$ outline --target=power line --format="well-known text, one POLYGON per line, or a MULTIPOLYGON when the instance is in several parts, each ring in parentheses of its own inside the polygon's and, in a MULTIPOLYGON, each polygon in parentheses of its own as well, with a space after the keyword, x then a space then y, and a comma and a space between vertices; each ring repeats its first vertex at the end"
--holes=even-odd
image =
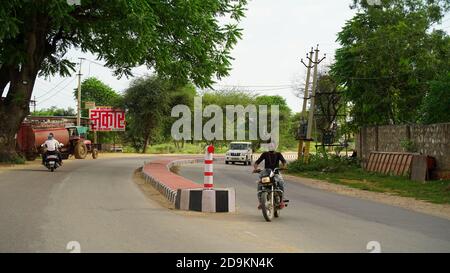
MULTIPOLYGON (((295 90, 295 88, 291 86, 287 86, 285 87, 276 88, 260 89, 254 89, 245 87, 236 87, 238 88, 242 88, 241 91, 252 92, 256 93, 261 92, 266 92, 279 91, 286 90, 290 89, 295 90)), ((227 90, 233 91, 228 88, 217 88, 211 90, 222 91, 229 91, 227 90)))
POLYGON ((35 98, 37 99, 41 98, 45 96, 54 90, 60 85, 67 80, 71 78, 64 78, 63 80, 59 82, 59 83, 49 90, 42 95, 35 98))
POLYGON ((47 101, 47 100, 52 98, 54 96, 58 94, 71 84, 76 78, 71 78, 73 79, 69 82, 63 87, 49 97, 43 100, 42 100, 38 103, 36 104, 41 104, 43 102, 47 101))
POLYGON ((250 91, 257 92, 266 92, 279 91, 291 89, 291 90, 295 90, 295 87, 294 89, 291 85, 291 87, 287 87, 281 88, 272 89, 256 90, 252 90, 250 91))

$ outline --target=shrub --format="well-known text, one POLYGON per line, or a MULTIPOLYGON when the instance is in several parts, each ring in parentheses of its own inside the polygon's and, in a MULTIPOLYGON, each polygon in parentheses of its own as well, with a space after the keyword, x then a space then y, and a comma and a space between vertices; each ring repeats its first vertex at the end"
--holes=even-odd
POLYGON ((342 157, 334 155, 330 155, 325 153, 320 153, 311 155, 310 154, 309 163, 305 163, 301 160, 297 160, 292 162, 288 164, 288 168, 289 172, 299 172, 318 171, 328 173, 339 172, 349 168, 350 167, 357 167, 358 163, 356 159, 352 158, 342 157))
POLYGON ((0 162, 2 163, 13 164, 25 164, 26 161, 25 158, 22 157, 18 155, 10 158, 0 158, 0 162))

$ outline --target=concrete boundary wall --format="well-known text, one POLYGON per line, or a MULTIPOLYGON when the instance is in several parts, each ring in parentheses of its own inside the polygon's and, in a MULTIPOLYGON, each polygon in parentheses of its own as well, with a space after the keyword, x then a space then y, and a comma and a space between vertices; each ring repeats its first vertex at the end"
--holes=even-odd
POLYGON ((363 164, 366 164, 371 152, 414 152, 426 156, 430 156, 435 158, 437 163, 435 175, 438 178, 450 178, 450 123, 439 123, 441 124, 422 125, 418 124, 406 125, 391 125, 363 127, 356 136, 356 148, 358 153, 358 157, 362 160, 363 164))

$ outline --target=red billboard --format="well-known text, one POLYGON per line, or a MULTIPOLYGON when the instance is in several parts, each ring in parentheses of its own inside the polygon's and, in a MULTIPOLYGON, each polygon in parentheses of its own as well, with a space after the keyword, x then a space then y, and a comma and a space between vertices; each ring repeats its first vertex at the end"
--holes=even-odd
POLYGON ((90 126, 91 131, 125 131, 126 124, 125 119, 125 111, 123 110, 110 107, 102 107, 98 106, 98 107, 89 110, 90 126))

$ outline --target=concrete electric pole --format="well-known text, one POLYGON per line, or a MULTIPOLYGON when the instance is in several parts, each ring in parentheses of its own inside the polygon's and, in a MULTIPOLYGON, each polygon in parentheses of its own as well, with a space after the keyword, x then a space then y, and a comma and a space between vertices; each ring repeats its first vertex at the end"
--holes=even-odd
MULTIPOLYGON (((301 121, 306 120, 307 106, 307 102, 309 94, 309 89, 311 73, 311 68, 313 68, 312 63, 312 59, 314 55, 314 50, 312 47, 310 53, 306 55, 309 60, 309 64, 307 65, 304 63, 303 58, 301 61, 305 66, 307 69, 306 81, 305 86, 304 93, 302 110, 301 115, 301 121)), ((303 139, 299 138, 298 151, 298 155, 297 159, 300 159, 303 155, 303 139)), ((300 125, 301 127, 301 122, 300 125)))
POLYGON ((306 140, 305 147, 305 156, 304 154, 305 162, 307 163, 309 159, 310 145, 312 138, 312 131, 314 119, 315 103, 316 90, 317 86, 318 76, 318 65, 326 58, 326 54, 322 59, 318 60, 320 50, 319 49, 319 45, 317 45, 317 47, 315 51, 315 62, 314 60, 313 62, 311 57, 307 58, 314 64, 314 72, 313 77, 312 92, 311 96, 309 113, 308 120, 308 124, 306 140))
POLYGON ((81 76, 82 76, 81 72, 82 62, 84 59, 85 58, 79 58, 80 61, 79 66, 78 80, 78 84, 77 99, 77 126, 81 126, 81 76))

